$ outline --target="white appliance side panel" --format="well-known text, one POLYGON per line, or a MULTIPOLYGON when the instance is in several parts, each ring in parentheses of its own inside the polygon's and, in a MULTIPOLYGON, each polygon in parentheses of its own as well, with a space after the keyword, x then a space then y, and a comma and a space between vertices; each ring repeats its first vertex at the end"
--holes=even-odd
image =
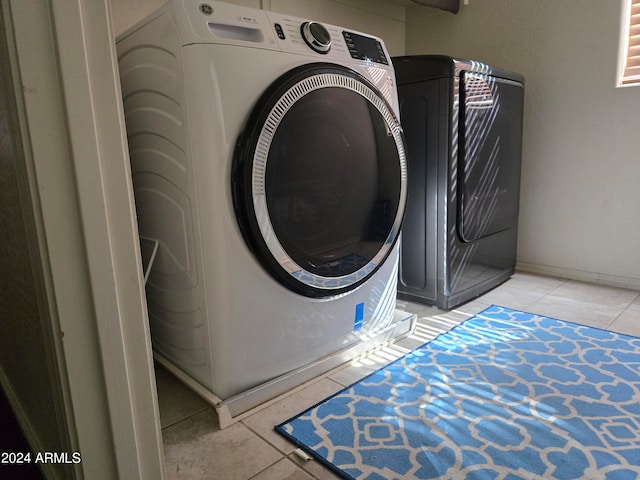
POLYGON ((190 150, 188 117, 185 93, 181 43, 174 20, 165 12, 123 38, 117 44, 122 87, 140 236, 159 241, 159 249, 147 285, 147 299, 152 337, 154 348, 209 388, 213 386, 207 316, 203 305, 202 266, 198 230, 198 214, 194 196, 194 168, 190 150))

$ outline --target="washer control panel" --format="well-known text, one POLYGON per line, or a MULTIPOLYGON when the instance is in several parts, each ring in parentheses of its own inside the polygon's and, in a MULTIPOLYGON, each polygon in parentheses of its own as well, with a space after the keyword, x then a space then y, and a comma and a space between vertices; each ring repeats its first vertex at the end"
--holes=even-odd
POLYGON ((327 53, 331 47, 331 37, 329 32, 321 23, 310 21, 302 22, 301 29, 301 33, 304 40, 311 49, 319 53, 327 53))
POLYGON ((183 40, 185 45, 195 43, 212 43, 248 46, 305 54, 319 54, 332 59, 345 60, 352 59, 361 62, 391 66, 389 58, 382 41, 376 37, 359 32, 347 30, 337 26, 268 11, 246 7, 214 0, 180 0, 185 21, 188 26, 185 30, 190 33, 183 40))
POLYGON ((350 54, 352 58, 360 60, 367 60, 383 64, 388 65, 388 61, 383 47, 380 41, 374 38, 347 31, 343 31, 343 36, 350 54))
POLYGON ((301 45, 320 54, 326 54, 330 52, 342 55, 347 55, 356 60, 367 61, 386 65, 390 65, 384 46, 379 39, 359 33, 350 31, 331 25, 325 25, 315 21, 301 21, 295 18, 284 16, 273 23, 273 29, 282 46, 286 51, 301 45))

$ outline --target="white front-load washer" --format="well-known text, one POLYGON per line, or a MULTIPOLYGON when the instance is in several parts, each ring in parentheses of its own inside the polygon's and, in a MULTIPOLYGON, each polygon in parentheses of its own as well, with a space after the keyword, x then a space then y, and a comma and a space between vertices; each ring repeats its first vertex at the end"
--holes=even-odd
POLYGON ((406 165, 393 68, 383 42, 370 35, 276 13, 207 0, 171 1, 117 39, 118 54, 140 236, 145 241, 157 242, 158 248, 146 287, 152 339, 156 358, 232 417, 370 347, 412 328, 412 321, 395 311, 398 255, 397 242, 406 201, 406 165))

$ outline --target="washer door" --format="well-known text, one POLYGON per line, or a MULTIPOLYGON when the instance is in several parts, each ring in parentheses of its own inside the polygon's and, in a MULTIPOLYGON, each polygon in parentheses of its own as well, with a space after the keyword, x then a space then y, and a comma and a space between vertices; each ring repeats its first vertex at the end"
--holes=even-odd
POLYGON ((353 289, 373 274, 390 253, 399 233, 406 200, 406 173, 405 150, 401 127, 391 108, 380 93, 364 77, 342 66, 330 64, 311 64, 292 70, 274 82, 258 102, 236 147, 232 183, 236 212, 245 240, 263 266, 279 281, 293 291, 311 297, 331 296, 353 289))

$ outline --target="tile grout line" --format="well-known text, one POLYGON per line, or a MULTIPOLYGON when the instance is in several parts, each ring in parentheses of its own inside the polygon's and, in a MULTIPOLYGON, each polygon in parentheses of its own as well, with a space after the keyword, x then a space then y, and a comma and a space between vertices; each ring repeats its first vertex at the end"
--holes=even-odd
POLYGON ((247 480, 252 480, 256 478, 260 475, 284 460, 292 464, 295 468, 300 470, 304 472, 308 476, 310 480, 318 478, 310 472, 305 469, 300 465, 296 464, 288 455, 284 455, 275 462, 254 475, 248 478, 247 480))
POLYGON ((217 414, 214 407, 209 405, 203 407, 190 413, 186 414, 181 418, 161 427, 162 432, 163 431, 193 417, 194 416, 203 412, 210 409, 212 410, 212 414, 216 416, 217 420, 217 414))

